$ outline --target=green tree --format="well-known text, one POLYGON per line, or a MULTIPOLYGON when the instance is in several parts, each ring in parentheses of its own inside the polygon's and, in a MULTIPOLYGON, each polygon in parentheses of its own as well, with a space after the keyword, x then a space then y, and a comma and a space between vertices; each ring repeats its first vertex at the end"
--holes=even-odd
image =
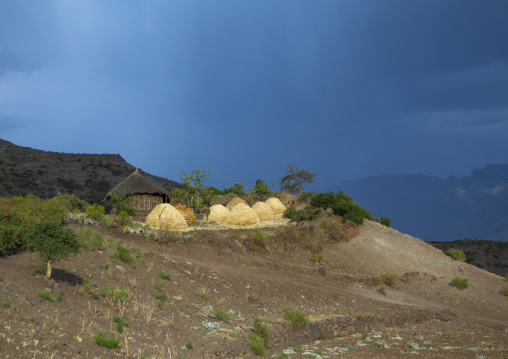
POLYGON ((279 180, 279 184, 282 192, 284 191, 295 194, 297 193, 301 195, 303 191, 303 184, 310 184, 314 182, 314 178, 317 174, 289 165, 285 168, 282 168, 288 173, 279 180))
POLYGON ((232 193, 238 196, 238 197, 242 197, 245 196, 244 185, 240 183, 235 182, 232 187, 228 188, 224 188, 224 192, 225 194, 230 193, 232 193))
POLYGON ((25 229, 26 248, 31 251, 38 252, 41 257, 47 262, 47 269, 46 278, 50 279, 52 268, 52 263, 70 256, 79 253, 80 249, 80 245, 75 234, 71 229, 62 227, 57 221, 47 221, 35 223, 25 229))
POLYGON ((116 190, 111 191, 112 195, 113 208, 115 208, 119 214, 123 212, 127 213, 129 216, 133 216, 136 214, 136 210, 132 207, 132 203, 130 198, 123 196, 119 194, 118 189, 114 189, 116 190))
POLYGON ((182 171, 180 179, 181 179, 186 189, 186 193, 185 200, 188 206, 194 208, 200 208, 202 203, 201 202, 201 195, 206 188, 206 186, 204 183, 207 177, 212 172, 208 171, 195 169, 192 173, 188 174, 182 171))

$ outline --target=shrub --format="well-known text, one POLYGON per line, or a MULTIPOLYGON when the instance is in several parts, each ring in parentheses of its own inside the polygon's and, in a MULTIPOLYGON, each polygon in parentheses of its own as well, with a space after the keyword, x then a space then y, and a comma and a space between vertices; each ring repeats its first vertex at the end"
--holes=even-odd
POLYGON ((185 346, 188 350, 193 350, 194 348, 194 346, 192 342, 190 341, 186 343, 185 346))
POLYGON ((85 213, 88 217, 93 219, 99 222, 103 222, 104 220, 104 207, 99 205, 93 204, 93 205, 86 207, 85 213))
POLYGON ((244 185, 240 183, 234 183, 234 185, 232 187, 228 188, 224 188, 224 190, 223 190, 225 194, 231 193, 237 196, 238 197, 243 197, 245 196, 244 185))
POLYGON ((123 219, 124 218, 129 216, 133 216, 136 214, 136 210, 132 207, 132 203, 130 199, 127 197, 119 194, 117 189, 113 190, 115 191, 111 191, 112 195, 111 199, 113 203, 113 206, 123 219))
POLYGON ((260 179, 257 179, 255 185, 252 189, 253 193, 256 195, 257 200, 261 201, 265 201, 267 198, 271 196, 271 190, 268 185, 266 185, 264 181, 260 179))
POLYGON ((387 227, 390 227, 391 223, 391 220, 388 218, 384 216, 381 216, 379 223, 387 227))
POLYGON ((249 338, 250 346, 256 356, 260 356, 265 357, 266 355, 266 349, 265 344, 263 339, 254 333, 250 333, 249 338))
POLYGON ((116 314, 113 318, 113 320, 116 324, 116 330, 118 333, 122 333, 124 328, 129 328, 129 323, 127 322, 117 315, 116 314))
POLYGON ((451 248, 446 251, 446 254, 455 260, 462 262, 465 262, 466 260, 466 256, 463 250, 459 248, 451 248))
POLYGON ((506 295, 504 296, 508 296, 508 287, 506 287, 501 290, 501 294, 506 295))
POLYGON ((388 272, 382 276, 382 282, 392 288, 396 288, 400 283, 400 279, 399 278, 396 274, 390 273, 388 272))
POLYGON ((263 231, 262 231, 258 228, 256 228, 255 231, 249 231, 247 237, 248 240, 255 245, 261 248, 265 248, 266 246, 267 240, 266 236, 263 231))
POLYGON ((71 256, 80 252, 80 244, 76 238, 76 234, 71 230, 67 228, 61 227, 59 223, 54 221, 41 222, 35 223, 23 228, 22 232, 26 242, 26 249, 37 252, 41 258, 45 260, 47 265, 46 279, 51 277, 52 263, 71 256))
POLYGON ((64 296, 63 293, 61 293, 57 295, 56 300, 58 301, 62 301, 64 296))
POLYGON ((314 253, 311 258, 313 262, 317 263, 318 264, 322 264, 323 262, 324 261, 322 256, 316 253, 314 253))
POLYGON ((38 290, 38 294, 40 298, 44 301, 46 300, 50 301, 54 301, 54 299, 49 291, 45 290, 38 290))
POLYGON ((170 280, 171 278, 171 276, 165 272, 161 270, 159 270, 158 273, 159 277, 166 280, 170 280))
POLYGON ((504 280, 507 281, 508 281, 508 275, 507 273, 504 277, 504 280))
POLYGON ((316 207, 322 208, 326 210, 328 208, 332 208, 332 207, 335 202, 335 194, 331 192, 326 192, 322 193, 319 193, 315 195, 311 198, 311 206, 316 207))
POLYGON ((289 321, 293 328, 300 329, 305 329, 307 325, 308 321, 308 319, 304 313, 300 312, 297 311, 291 308, 283 308, 282 310, 284 314, 284 318, 289 321))
POLYGON ((354 208, 348 212, 344 215, 343 221, 345 222, 350 221, 358 225, 362 225, 364 220, 365 216, 362 212, 362 211, 357 208, 354 208))
POLYGON ((112 258, 117 259, 132 266, 133 267, 135 267, 136 262, 134 256, 129 248, 125 247, 121 241, 117 246, 115 252, 112 256, 112 258))
POLYGON ((107 337, 104 332, 98 332, 95 336, 94 338, 96 343, 100 346, 110 349, 114 349, 119 348, 119 340, 112 337, 107 337))
POLYGON ((268 326, 260 316, 254 318, 253 323, 254 328, 253 331, 256 335, 263 339, 265 347, 269 345, 271 340, 270 333, 270 329, 268 326))
POLYGON ((116 288, 110 285, 106 285, 102 287, 101 292, 103 295, 115 303, 119 303, 120 305, 124 305, 124 304, 130 295, 130 293, 128 289, 124 288, 116 288))
POLYGON ((349 237, 343 228, 341 224, 336 221, 332 220, 327 220, 322 222, 321 222, 319 226, 323 230, 327 237, 331 242, 341 242, 348 241, 349 237))
POLYGON ((89 279, 88 275, 86 275, 86 277, 82 285, 85 292, 91 295, 93 299, 99 299, 99 295, 92 289, 92 284, 89 279))
POLYGON ((382 285, 378 287, 377 290, 380 293, 384 295, 387 295, 386 287, 383 285, 382 285))
POLYGON ((293 207, 288 207, 283 214, 283 217, 290 219, 291 222, 295 222, 299 223, 305 221, 309 221, 314 219, 318 217, 321 212, 319 208, 314 208, 310 206, 306 206, 303 210, 297 210, 293 207))
POLYGON ((11 305, 11 301, 7 299, 0 298, 0 305, 5 308, 7 308, 11 305))
POLYGON ((467 278, 455 277, 450 283, 451 286, 455 286, 457 288, 461 290, 467 289, 468 287, 468 280, 467 278))
POLYGON ((227 312, 219 309, 215 311, 214 315, 217 320, 222 321, 227 321, 231 320, 231 315, 227 312))

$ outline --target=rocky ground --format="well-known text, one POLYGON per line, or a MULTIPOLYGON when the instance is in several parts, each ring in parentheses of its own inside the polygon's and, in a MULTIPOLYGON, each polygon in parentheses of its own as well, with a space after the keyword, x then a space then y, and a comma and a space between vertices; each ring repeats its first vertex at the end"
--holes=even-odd
POLYGON ((154 241, 135 234, 128 234, 117 228, 71 225, 76 231, 86 230, 97 245, 90 250, 56 264, 50 282, 34 272, 36 260, 28 253, 21 253, 0 259, 0 358, 255 358, 249 343, 254 318, 261 316, 272 331, 267 356, 287 354, 289 358, 379 358, 383 357, 396 358, 506 358, 508 354, 508 297, 499 293, 508 283, 502 278, 469 264, 456 262, 429 244, 367 220, 357 236, 348 242, 331 244, 321 249, 322 263, 316 264, 306 246, 285 248, 272 238, 283 235, 277 230, 285 226, 262 228, 268 237, 267 249, 256 249, 244 244, 249 230, 215 229, 203 223, 202 229, 178 234, 165 241, 154 241), (306 315, 310 323, 303 329, 294 328, 284 317, 283 308, 291 308, 306 315), (110 349, 97 345, 95 337, 99 331, 119 340, 119 348, 110 349), (120 240, 131 250, 135 260, 130 264, 113 256, 120 240), (461 291, 449 284, 457 276, 469 279, 469 287, 461 291), (380 278, 390 273, 395 274, 399 281, 393 287, 380 283, 380 278), (114 316, 121 317, 129 326, 118 332, 114 316), (46 289, 52 293, 53 300, 43 300, 37 291, 46 289), (231 318, 221 321, 216 318, 217 310, 227 312, 231 318))

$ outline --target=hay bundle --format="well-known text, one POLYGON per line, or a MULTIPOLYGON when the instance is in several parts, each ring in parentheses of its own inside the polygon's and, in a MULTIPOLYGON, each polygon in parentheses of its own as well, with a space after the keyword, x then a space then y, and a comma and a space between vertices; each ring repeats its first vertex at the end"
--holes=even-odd
POLYGON ((158 204, 146 218, 146 224, 152 227, 157 228, 172 230, 185 230, 189 228, 182 214, 174 207, 167 203, 162 204, 158 204))
POLYGON ((174 207, 182 214, 185 220, 188 225, 193 225, 191 224, 195 223, 196 217, 192 210, 193 209, 188 208, 184 205, 178 205, 174 207))
POLYGON ((282 202, 277 198, 273 197, 269 197, 265 202, 268 206, 270 206, 275 215, 283 213, 286 209, 286 208, 282 202))
POLYGON ((252 208, 256 213, 258 216, 260 220, 271 219, 274 215, 274 213, 270 206, 263 202, 256 202, 252 207, 252 208))
POLYGON ((245 202, 242 198, 236 197, 232 199, 231 199, 227 205, 226 204, 226 208, 230 211, 231 211, 233 207, 240 203, 244 204, 248 206, 247 202, 245 202))
POLYGON ((255 211, 247 205, 242 203, 239 203, 233 207, 228 216, 225 223, 232 225, 250 225, 258 223, 259 219, 255 211))
POLYGON ((210 209, 210 213, 208 217, 208 221, 225 222, 230 212, 227 208, 220 204, 214 204, 210 209))

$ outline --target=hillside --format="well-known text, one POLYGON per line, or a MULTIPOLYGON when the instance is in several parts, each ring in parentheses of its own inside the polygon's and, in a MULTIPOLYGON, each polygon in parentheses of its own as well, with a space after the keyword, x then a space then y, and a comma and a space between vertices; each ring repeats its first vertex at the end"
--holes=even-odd
POLYGON ((342 190, 362 206, 369 209, 376 216, 388 216, 392 221, 392 227, 427 241, 448 241, 467 238, 479 238, 500 241, 508 241, 508 165, 489 165, 482 169, 475 169, 470 176, 458 179, 453 177, 445 179, 422 174, 412 175, 390 175, 369 177, 359 180, 342 182, 329 190, 333 191, 342 190))
MULTIPOLYGON (((7 141, 0 139, 0 197, 21 196, 30 193, 42 198, 49 198, 54 196, 58 193, 72 193, 89 202, 101 202, 110 190, 135 170, 135 167, 129 164, 119 154, 75 154, 43 151, 15 145, 7 141)), ((180 185, 176 182, 141 171, 145 177, 155 183, 169 190, 180 185)))
MULTIPOLYGON (((71 229, 86 231, 94 244, 91 250, 56 264, 53 277, 56 285, 30 273, 31 255, 22 253, 0 259, 0 355, 4 358, 36 357, 45 358, 255 358, 249 344, 249 335, 253 327, 252 319, 261 315, 272 331, 267 357, 287 351, 289 358, 332 358, 344 355, 349 358, 405 358, 415 356, 419 358, 505 358, 508 351, 508 299, 499 292, 508 284, 500 277, 468 264, 456 262, 425 242, 366 220, 356 237, 347 242, 324 244, 318 250, 324 262, 318 265, 311 259, 312 253, 305 245, 290 244, 292 225, 263 230, 269 238, 267 249, 256 249, 248 244, 247 230, 205 230, 175 233, 163 240, 155 241, 114 228, 70 224, 71 229), (303 329, 293 328, 283 316, 283 307, 290 307, 306 315, 311 322, 303 329), (133 266, 112 257, 120 240, 131 249, 135 259, 133 266), (100 331, 119 340, 120 349, 107 349, 96 344, 93 337, 100 331), (46 287, 56 293, 63 290, 63 301, 43 301, 36 292, 46 287), (376 279, 389 273, 397 274, 399 285, 381 287, 376 279), (469 279, 469 288, 461 290, 451 286, 449 281, 458 276, 469 279), (119 316, 129 324, 121 334, 115 330, 114 316, 119 316), (229 311, 231 318, 222 322, 214 317, 217 309, 229 311), (98 299, 93 299, 91 292, 98 292, 98 299)), ((328 218, 326 213, 313 224, 328 218)))

